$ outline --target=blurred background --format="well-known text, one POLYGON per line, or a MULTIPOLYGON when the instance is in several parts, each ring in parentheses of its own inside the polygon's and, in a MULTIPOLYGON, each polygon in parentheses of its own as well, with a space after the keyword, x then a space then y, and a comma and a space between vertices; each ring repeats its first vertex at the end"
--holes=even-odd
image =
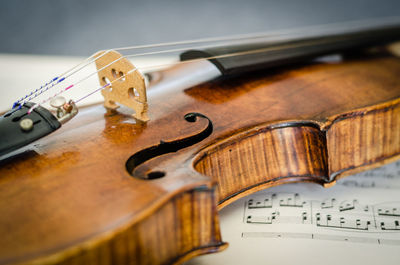
POLYGON ((12 53, 87 56, 98 50, 125 46, 200 38, 206 37, 276 30, 311 25, 330 23, 342 21, 384 17, 400 15, 400 0, 290 0, 232 0, 228 1, 206 0, 148 0, 144 1, 132 0, 69 0, 65 1, 47 0, 10 0, 0 2, 0 33, 2 37, 0 44, 0 53, 12 53))

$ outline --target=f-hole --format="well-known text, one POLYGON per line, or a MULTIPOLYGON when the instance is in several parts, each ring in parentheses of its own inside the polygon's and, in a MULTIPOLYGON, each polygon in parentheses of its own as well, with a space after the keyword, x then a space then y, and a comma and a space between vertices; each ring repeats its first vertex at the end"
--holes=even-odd
MULTIPOLYGON (((144 149, 136 153, 129 158, 126 163, 126 168, 130 175, 136 177, 134 173, 136 167, 153 158, 166 154, 175 152, 182 149, 193 145, 198 143, 206 138, 211 134, 213 130, 213 126, 211 120, 203 114, 197 113, 189 113, 184 116, 185 121, 193 123, 196 122, 199 118, 203 118, 207 120, 208 124, 206 128, 198 134, 177 140, 169 142, 167 142, 160 140, 160 144, 144 149)), ((146 176, 138 178, 147 179, 154 179, 164 177, 165 173, 161 171, 157 171, 155 172, 150 172, 146 176)))

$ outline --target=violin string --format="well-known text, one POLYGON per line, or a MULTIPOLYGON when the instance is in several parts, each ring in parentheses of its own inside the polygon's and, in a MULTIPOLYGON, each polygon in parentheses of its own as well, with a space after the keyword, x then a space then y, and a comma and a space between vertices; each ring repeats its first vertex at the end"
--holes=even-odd
MULTIPOLYGON (((81 83, 89 78, 117 62, 125 58, 125 59, 134 57, 154 55, 159 54, 177 52, 189 49, 203 49, 213 47, 217 47, 214 45, 205 45, 201 46, 196 46, 180 48, 165 50, 151 52, 139 53, 123 56, 122 56, 99 69, 91 73, 73 84, 66 87, 62 89, 57 92, 52 96, 43 100, 39 103, 34 104, 28 111, 29 114, 36 108, 41 105, 49 101, 53 98, 59 95, 80 83, 81 83)), ((88 62, 78 69, 66 76, 61 79, 55 84, 51 85, 46 88, 42 90, 42 93, 54 87, 64 80, 68 77, 85 67, 96 60, 102 57, 106 54, 112 50, 108 50, 101 55, 97 56, 92 61, 88 62)), ((38 93, 28 99, 29 100, 36 97, 41 94, 38 93)), ((25 102, 20 103, 20 106, 24 104, 25 102)), ((233 45, 233 42, 228 43, 233 45)), ((156 64, 155 67, 159 67, 156 64)), ((223 45, 222 43, 218 45, 223 45)))
MULTIPOLYGON (((120 51, 134 49, 150 48, 159 47, 182 45, 198 43, 223 41, 230 40, 246 40, 259 38, 263 38, 293 34, 295 32, 298 34, 304 32, 309 32, 318 29, 333 30, 339 26, 343 26, 345 24, 347 30, 355 26, 363 25, 365 26, 368 21, 371 25, 372 20, 376 24, 388 24, 388 22, 398 21, 398 17, 390 17, 386 18, 376 18, 364 20, 359 20, 347 22, 341 22, 319 25, 301 27, 294 29, 275 31, 262 32, 246 34, 242 34, 222 37, 215 37, 192 40, 165 43, 145 45, 121 47, 112 50, 120 51)), ((105 55, 104 53, 102 55, 91 60, 94 55, 91 56, 79 64, 58 77, 56 77, 49 82, 14 103, 13 107, 25 99, 20 105, 36 97, 42 93, 56 86, 67 78, 85 67, 91 63, 105 55), (64 78, 60 78, 65 74, 83 64, 83 66, 64 78), (83 62, 90 60, 90 61, 85 64, 83 62), (55 84, 54 82, 58 80, 55 84)), ((191 47, 181 49, 194 49, 191 47)))
MULTIPOLYGON (((92 76, 105 69, 123 58, 125 57, 121 57, 109 63, 103 67, 92 73, 84 77, 78 81, 60 90, 53 95, 45 99, 40 102, 35 104, 31 107, 30 108, 27 113, 29 114, 36 108, 45 103, 49 101, 53 98, 58 96, 67 91, 73 87, 74 87, 80 83, 84 82, 92 76)), ((104 52, 107 53, 109 52, 104 52)))
POLYGON ((330 31, 334 31, 339 29, 344 30, 350 30, 353 28, 361 25, 366 26, 368 22, 374 26, 377 27, 381 25, 392 24, 389 22, 400 22, 400 16, 391 16, 393 17, 381 18, 364 19, 352 21, 331 23, 299 27, 294 29, 288 29, 271 31, 267 31, 243 34, 237 34, 228 36, 218 37, 213 37, 198 39, 163 43, 146 45, 130 46, 115 48, 111 50, 120 51, 133 49, 150 48, 160 47, 167 46, 172 46, 190 44, 194 44, 208 42, 215 42, 231 40, 245 40, 255 38, 267 38, 275 36, 289 35, 295 33, 301 33, 313 31, 317 29, 324 29, 324 32, 330 31))
POLYGON ((78 103, 84 99, 107 87, 112 85, 115 82, 120 80, 124 78, 128 75, 138 70, 137 68, 130 69, 127 73, 120 76, 114 80, 110 82, 109 82, 102 86, 94 90, 82 97, 75 101, 73 102, 78 103))
POLYGON ((43 90, 53 84, 54 84, 55 81, 59 79, 59 77, 56 77, 51 80, 43 85, 39 88, 35 90, 32 90, 31 93, 28 94, 14 102, 12 108, 13 109, 17 107, 21 108, 24 103, 31 100, 35 98, 42 93, 43 90))
MULTIPOLYGON (((21 98, 14 103, 12 108, 15 108, 17 106, 21 106, 25 103, 33 99, 64 81, 69 77, 78 72, 95 61, 99 59, 104 56, 112 50, 117 51, 151 48, 173 46, 191 44, 211 42, 217 42, 230 40, 233 41, 237 41, 245 39, 249 41, 249 37, 254 39, 265 38, 276 36, 280 36, 285 35, 290 33, 286 32, 284 33, 277 33, 260 35, 259 33, 246 34, 240 35, 236 35, 224 37, 206 38, 202 39, 173 42, 154 44, 147 45, 131 46, 116 48, 107 50, 107 51, 99 56, 95 57, 94 58, 94 54, 75 66, 54 78, 49 82, 46 83, 36 90, 32 90, 32 92, 21 98)), ((206 47, 213 47, 213 44, 208 46, 198 47, 184 47, 177 49, 156 51, 156 52, 144 53, 140 53, 130 56, 143 56, 153 54, 158 54, 184 50, 187 49, 196 49, 206 47)))
MULTIPOLYGON (((154 65, 146 67, 142 67, 141 70, 146 69, 151 69, 164 67, 193 62, 198 61, 205 60, 209 60, 228 57, 244 55, 253 54, 281 49, 284 47, 286 48, 295 47, 295 43, 277 47, 272 47, 257 49, 249 51, 232 53, 225 54, 221 55, 195 59, 172 63, 159 65, 154 65)), ((41 102, 36 104, 29 109, 28 113, 31 113, 34 109, 66 91, 78 84, 86 80, 91 76, 105 69, 123 58, 131 57, 129 55, 127 56, 121 57, 111 62, 97 71, 94 72, 82 79, 76 83, 69 86, 63 89, 56 93, 52 96, 46 99, 41 102)), ((98 88, 81 98, 77 100, 80 101, 85 98, 104 88, 104 86, 99 88, 98 88)), ((317 43, 320 44, 325 43, 330 41, 324 40, 326 41, 318 41, 312 42, 306 45, 313 45, 317 43)), ((130 70, 127 74, 124 74, 116 79, 119 80, 134 71, 130 70)), ((105 86, 112 84, 115 80, 105 86)), ((136 67, 134 70, 137 71, 136 67)), ((135 56, 137 55, 132 55, 135 56)))
MULTIPOLYGON (((254 39, 268 38, 287 35, 291 34, 295 32, 299 33, 306 29, 310 29, 310 27, 304 27, 303 29, 299 28, 295 30, 288 30, 284 32, 253 33, 249 34, 235 35, 223 37, 207 38, 192 40, 173 42, 155 44, 123 47, 111 49, 108 50, 99 56, 95 57, 94 54, 75 66, 51 80, 50 82, 46 83, 39 88, 35 90, 18 100, 13 104, 13 108, 19 105, 21 107, 25 103, 33 99, 64 81, 69 77, 78 72, 87 66, 104 56, 112 50, 117 51, 140 49, 149 48, 162 47, 192 44, 211 42, 232 41, 237 41, 244 40, 248 42, 254 39)), ((196 49, 214 47, 216 44, 211 44, 207 46, 197 46, 187 47, 143 53, 129 55, 130 57, 137 56, 143 56, 182 51, 188 49, 196 49)), ((323 25, 319 25, 315 27, 323 27, 323 25)), ((234 44, 232 42, 225 44, 234 44)), ((217 45, 225 45, 221 43, 217 45)))
MULTIPOLYGON (((268 38, 290 34, 289 32, 294 32, 294 29, 286 32, 277 34, 270 34, 261 35, 257 33, 251 34, 247 34, 224 37, 209 38, 194 40, 175 42, 147 45, 125 47, 114 49, 118 51, 125 50, 145 48, 168 46, 215 41, 223 41, 227 40, 238 41, 243 40, 250 41, 249 36, 253 36, 254 39, 263 38, 268 38)), ((79 71, 98 59, 104 56, 112 50, 108 50, 100 55, 95 57, 92 55, 79 64, 62 74, 58 77, 54 78, 51 82, 47 83, 39 89, 35 90, 22 99, 25 99, 35 93, 33 96, 28 98, 28 101, 42 93, 54 87, 66 79, 79 71), (55 84, 54 82, 58 80, 55 84)), ((106 68, 116 62, 124 58, 128 58, 140 56, 150 55, 175 52, 190 49, 202 49, 211 47, 215 47, 215 43, 214 45, 199 46, 193 47, 185 47, 181 48, 134 54, 121 57, 86 77, 54 94, 54 96, 47 99, 38 104, 35 104, 30 110, 30 112, 39 105, 44 103, 67 90, 86 80, 91 76, 106 68)), ((306 27, 302 28, 308 30, 318 28, 323 28, 327 25, 317 25, 319 26, 306 27)), ((227 54, 216 58, 222 58, 228 56, 232 56, 243 55, 241 53, 227 54)), ((261 51, 254 50, 249 53, 268 51, 263 49, 261 51)), ((160 67, 160 64, 155 66, 145 67, 146 68, 151 68, 160 67)), ((203 60, 215 59, 210 57, 208 58, 200 58, 203 60)), ((363 21, 356 21, 352 24, 359 24, 363 21)), ((343 22, 336 24, 344 24, 343 22)), ((228 43, 232 45, 232 42, 228 43)))
MULTIPOLYGON (((122 75, 116 79, 110 82, 103 86, 99 87, 82 97, 73 102, 77 103, 99 91, 104 88, 112 85, 115 81, 120 80, 128 75, 133 72, 139 70, 148 70, 160 68, 165 68, 165 67, 196 62, 200 61, 218 59, 236 56, 255 54, 263 52, 273 51, 282 48, 282 46, 274 47, 262 48, 254 50, 242 52, 229 53, 221 55, 194 59, 176 62, 164 64, 154 65, 149 66, 145 67, 141 67, 140 69, 136 68, 132 69, 125 74, 122 75)), ((316 43, 321 44, 330 42, 327 40, 321 40, 313 42, 306 45, 315 45, 316 43)), ((283 47, 287 48, 294 47, 296 44, 288 44, 283 47)))
MULTIPOLYGON (((239 56, 243 55, 254 54, 263 52, 272 51, 279 49, 282 49, 282 47, 288 48, 296 46, 293 44, 287 44, 283 46, 275 47, 262 48, 254 50, 242 52, 229 53, 220 55, 194 59, 166 64, 153 65, 145 67, 141 67, 140 71, 141 70, 147 69, 145 70, 160 68, 193 62, 207 60, 217 59, 235 56, 239 56)), ((96 89, 79 99, 75 102, 78 102, 86 98, 113 83, 117 80, 119 80, 125 77, 129 74, 139 69, 135 68, 125 74, 103 86, 96 89)), ((321 44, 329 42, 328 40, 321 40, 313 42, 306 45, 315 45, 316 43, 321 44)), ((119 58, 119 59, 112 62, 101 69, 99 71, 107 67, 120 59, 125 58, 123 57, 119 58)), ((64 91, 60 91, 60 92, 54 95, 53 97, 58 96, 64 91)), ((64 90, 65 91, 72 87, 71 85, 64 90)), ((129 55, 125 57, 130 57, 129 55)), ((51 96, 48 100, 52 98, 51 96)), ((91 74, 95 74, 95 72, 91 74)), ((134 56, 136 55, 131 55, 134 56)))
MULTIPOLYGON (((224 41, 229 40, 234 41, 245 40, 250 41, 250 39, 268 38, 293 34, 294 31, 298 34, 306 31, 310 32, 316 29, 325 28, 325 32, 331 30, 335 29, 334 25, 339 26, 346 24, 346 29, 348 30, 352 27, 357 26, 361 24, 365 26, 367 22, 375 21, 375 25, 377 21, 381 24, 388 24, 388 22, 398 21, 398 17, 389 17, 384 19, 378 19, 359 20, 347 22, 346 23, 342 22, 326 24, 322 25, 308 26, 300 28, 287 30, 283 32, 281 31, 275 31, 254 33, 237 35, 222 37, 216 37, 182 41, 165 43, 146 45, 122 47, 114 49, 112 50, 120 51, 125 50, 171 46, 198 43, 224 41)), ((13 104, 13 108, 18 105, 20 106, 33 99, 52 88, 53 88, 69 77, 78 72, 98 59, 106 55, 111 49, 97 57, 93 58, 95 54, 89 57, 79 64, 75 66, 59 76, 54 78, 49 82, 17 101, 13 104), (65 75, 70 72, 71 74, 65 75)), ((184 47, 184 48, 160 51, 131 55, 129 56, 140 56, 152 54, 157 54, 188 49, 199 49, 199 47, 184 47)))
MULTIPOLYGON (((52 79, 50 82, 46 83, 39 88, 35 90, 13 103, 13 109, 18 106, 19 106, 20 109, 24 103, 28 102, 33 99, 52 88, 53 88, 71 76, 84 68, 89 65, 96 60, 100 58, 100 56, 98 56, 91 60, 89 60, 95 56, 95 54, 92 55, 73 67, 69 69, 63 73, 52 79)), ((103 56, 111 51, 112 50, 107 50, 104 54, 100 55, 103 56)))
MULTIPOLYGON (((280 31, 276 31, 262 32, 221 37, 215 37, 192 40, 165 43, 145 45, 122 47, 114 49, 112 50, 120 51, 124 50, 159 47, 172 46, 197 43, 210 42, 214 42, 230 40, 238 40, 254 38, 264 38, 276 36, 281 36, 291 34, 294 32, 299 33, 306 31, 312 31, 319 28, 326 29, 335 29, 334 25, 341 26, 346 25, 346 29, 350 29, 352 27, 360 25, 364 25, 368 22, 374 21, 374 23, 379 22, 378 24, 388 24, 388 22, 398 21, 398 17, 390 17, 386 18, 377 18, 365 20, 359 20, 347 22, 341 22, 319 25, 309 26, 293 29, 285 30, 284 32, 280 31)), ((35 98, 44 92, 56 86, 67 78, 103 56, 111 50, 108 50, 100 56, 92 59, 94 55, 90 56, 81 63, 70 69, 64 73, 54 78, 49 82, 43 85, 38 89, 34 90, 14 103, 13 108, 17 105, 23 105, 25 102, 35 98), (83 65, 80 68, 63 78, 64 75, 80 66, 83 65)), ((189 47, 181 49, 194 49, 189 47)))

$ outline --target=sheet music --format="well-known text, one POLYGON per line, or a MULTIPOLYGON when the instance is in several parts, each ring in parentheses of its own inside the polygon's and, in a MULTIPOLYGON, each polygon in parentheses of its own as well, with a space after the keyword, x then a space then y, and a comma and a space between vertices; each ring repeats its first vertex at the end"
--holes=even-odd
POLYGON ((326 189, 318 185, 305 183, 284 185, 268 189, 241 199, 223 209, 220 214, 220 218, 223 240, 230 243, 228 249, 220 253, 198 257, 187 264, 303 264, 399 264, 400 260, 400 160, 386 166, 342 179, 334 187, 326 189))

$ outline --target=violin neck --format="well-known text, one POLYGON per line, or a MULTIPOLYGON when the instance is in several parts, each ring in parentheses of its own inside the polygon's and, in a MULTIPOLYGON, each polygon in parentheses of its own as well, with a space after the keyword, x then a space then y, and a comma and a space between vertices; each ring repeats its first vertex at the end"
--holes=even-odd
POLYGON ((203 58, 207 59, 215 65, 220 71, 222 75, 235 75, 247 72, 296 63, 315 58, 319 56, 357 49, 386 44, 400 39, 400 23, 395 24, 375 26, 369 26, 351 30, 344 28, 337 30, 326 29, 325 33, 318 34, 308 33, 308 36, 289 38, 285 40, 248 42, 244 44, 225 46, 221 46, 199 50, 189 50, 181 54, 181 60, 184 61, 203 58))

